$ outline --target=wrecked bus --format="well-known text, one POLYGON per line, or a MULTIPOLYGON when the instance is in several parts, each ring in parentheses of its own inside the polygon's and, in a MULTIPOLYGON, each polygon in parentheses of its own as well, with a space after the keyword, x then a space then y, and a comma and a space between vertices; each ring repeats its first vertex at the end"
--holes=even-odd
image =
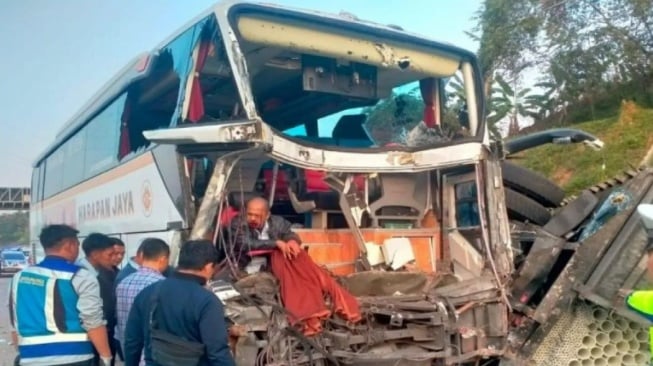
MULTIPOLYGON (((210 238, 222 249, 230 247, 225 228, 250 196, 267 197, 274 213, 294 223, 308 255, 358 298, 364 321, 351 325, 334 316, 326 321, 322 333, 308 338, 289 326, 274 277, 260 272, 211 285, 233 321, 247 328, 233 348, 239 365, 368 365, 474 364, 480 360, 520 364, 541 354, 552 325, 582 297, 608 308, 612 295, 599 295, 589 274, 604 276, 613 268, 591 256, 608 251, 612 243, 604 238, 592 247, 591 240, 600 234, 613 239, 617 230, 605 231, 633 208, 628 205, 580 246, 578 239, 595 209, 606 198, 591 189, 563 206, 564 191, 544 178, 507 160, 506 156, 539 144, 585 142, 601 147, 597 139, 574 130, 548 131, 505 143, 491 138, 487 130, 481 74, 474 53, 408 33, 396 26, 371 23, 348 14, 333 15, 249 2, 223 2, 208 10, 156 48, 134 59, 76 114, 34 164, 30 219, 33 248, 38 252, 37 232, 45 223, 64 222, 79 228, 81 237, 97 230, 123 239, 130 257, 144 237, 159 237, 171 244, 173 262, 184 239, 210 238), (604 272, 593 271, 594 266, 603 264, 604 272), (589 286, 577 287, 581 277, 589 286)), ((626 191, 643 192, 651 185, 649 173, 636 172, 621 181, 626 191)), ((644 199, 632 193, 632 203, 644 199)))

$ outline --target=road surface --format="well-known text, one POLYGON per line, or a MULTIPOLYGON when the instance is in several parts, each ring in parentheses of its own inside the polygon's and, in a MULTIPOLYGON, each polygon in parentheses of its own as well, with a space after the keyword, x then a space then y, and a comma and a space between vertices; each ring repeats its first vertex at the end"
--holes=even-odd
POLYGON ((14 358, 16 354, 14 346, 11 343, 11 328, 9 322, 9 316, 7 307, 9 286, 11 276, 2 276, 0 279, 0 366, 12 366, 14 358))

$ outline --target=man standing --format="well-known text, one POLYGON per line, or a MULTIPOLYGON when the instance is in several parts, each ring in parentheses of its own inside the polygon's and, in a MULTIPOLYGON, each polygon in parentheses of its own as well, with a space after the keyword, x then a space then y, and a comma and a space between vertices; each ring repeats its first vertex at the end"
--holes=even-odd
POLYGON ((102 308, 106 321, 106 325, 112 357, 116 355, 117 349, 114 339, 114 334, 116 322, 115 278, 116 274, 113 267, 115 259, 114 250, 114 239, 99 233, 91 233, 82 241, 82 248, 86 257, 80 260, 79 264, 91 272, 97 277, 100 288, 100 295, 103 304, 102 308))
POLYGON ((131 274, 136 272, 140 266, 142 262, 142 254, 140 251, 140 245, 135 256, 130 258, 127 263, 118 273, 116 279, 116 285, 120 284, 125 278, 131 274))
POLYGON ((121 348, 124 349, 123 339, 128 316, 134 300, 137 295, 146 287, 165 278, 162 274, 167 268, 170 252, 169 246, 163 240, 156 238, 147 238, 141 244, 138 250, 141 254, 142 258, 142 263, 139 269, 125 278, 122 282, 118 284, 116 290, 117 312, 117 324, 115 338, 120 341, 121 348))
POLYGON ((117 274, 126 254, 126 248, 124 243, 121 239, 117 238, 111 238, 114 244, 113 247, 114 258, 113 265, 114 270, 117 274))
MULTIPOLYGON (((181 247, 177 269, 170 277, 147 287, 137 295, 130 311, 125 332, 125 366, 138 366, 143 351, 146 365, 158 365, 163 364, 169 350, 159 345, 158 340, 152 338, 150 328, 150 318, 154 320, 158 332, 167 334, 166 338, 183 339, 184 343, 194 345, 193 349, 201 349, 201 354, 195 354, 199 362, 193 363, 202 366, 234 366, 235 363, 229 349, 227 331, 225 323, 223 305, 217 297, 204 286, 213 275, 218 256, 215 246, 208 240, 188 241, 181 247)), ((180 364, 173 362, 169 364, 180 364)))
POLYGON ((78 258, 79 250, 78 231, 66 225, 51 225, 43 228, 39 237, 46 255, 43 261, 16 274, 12 281, 9 306, 10 319, 15 331, 21 365, 35 366, 58 365, 80 366, 93 365, 94 349, 100 354, 101 365, 109 365, 112 359, 103 314, 98 281, 92 273, 72 263, 78 258))
POLYGON ((251 260, 248 254, 250 251, 279 249, 287 259, 291 259, 297 256, 301 250, 300 246, 301 240, 297 234, 292 231, 292 224, 282 217, 271 215, 269 209, 268 203, 266 199, 259 197, 251 198, 247 203, 245 216, 238 216, 231 221, 229 235, 232 240, 230 240, 234 245, 233 252, 228 254, 234 256, 241 269, 248 265, 251 260))

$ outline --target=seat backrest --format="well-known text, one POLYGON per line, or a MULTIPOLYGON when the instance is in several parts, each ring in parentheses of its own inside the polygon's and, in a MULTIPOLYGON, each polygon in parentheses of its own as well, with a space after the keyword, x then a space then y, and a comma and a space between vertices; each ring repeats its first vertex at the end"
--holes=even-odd
POLYGON ((323 171, 312 170, 306 169, 304 172, 306 192, 328 192, 332 189, 324 182, 325 172, 323 171))
MULTIPOLYGON (((275 199, 288 199, 288 193, 289 181, 287 172, 284 169, 280 168, 278 169, 275 190, 275 199)), ((273 168, 265 169, 262 171, 265 184, 265 191, 266 195, 270 195, 270 190, 273 185, 273 178, 274 172, 273 168)))
MULTIPOLYGON (((323 171, 311 170, 307 169, 303 171, 306 183, 306 192, 328 192, 332 190, 329 185, 325 183, 324 179, 327 173, 323 171)), ((364 175, 355 175, 353 181, 354 184, 358 190, 363 190, 365 183, 365 179, 364 175)))

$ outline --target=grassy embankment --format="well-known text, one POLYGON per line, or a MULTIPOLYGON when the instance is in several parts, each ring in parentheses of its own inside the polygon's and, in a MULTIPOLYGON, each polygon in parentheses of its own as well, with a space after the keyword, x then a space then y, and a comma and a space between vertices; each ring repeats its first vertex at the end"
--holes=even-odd
MULTIPOLYGON (((642 109, 631 102, 623 102, 618 116, 610 118, 571 125, 567 127, 580 129, 593 134, 601 139, 605 144, 603 150, 597 152, 582 144, 572 145, 547 145, 527 151, 519 155, 520 159, 512 160, 517 163, 535 170, 548 177, 564 188, 568 194, 575 194, 587 187, 613 177, 629 167, 638 167, 653 145, 653 109, 642 109)), ((649 159, 648 164, 653 163, 653 159, 649 159)))

